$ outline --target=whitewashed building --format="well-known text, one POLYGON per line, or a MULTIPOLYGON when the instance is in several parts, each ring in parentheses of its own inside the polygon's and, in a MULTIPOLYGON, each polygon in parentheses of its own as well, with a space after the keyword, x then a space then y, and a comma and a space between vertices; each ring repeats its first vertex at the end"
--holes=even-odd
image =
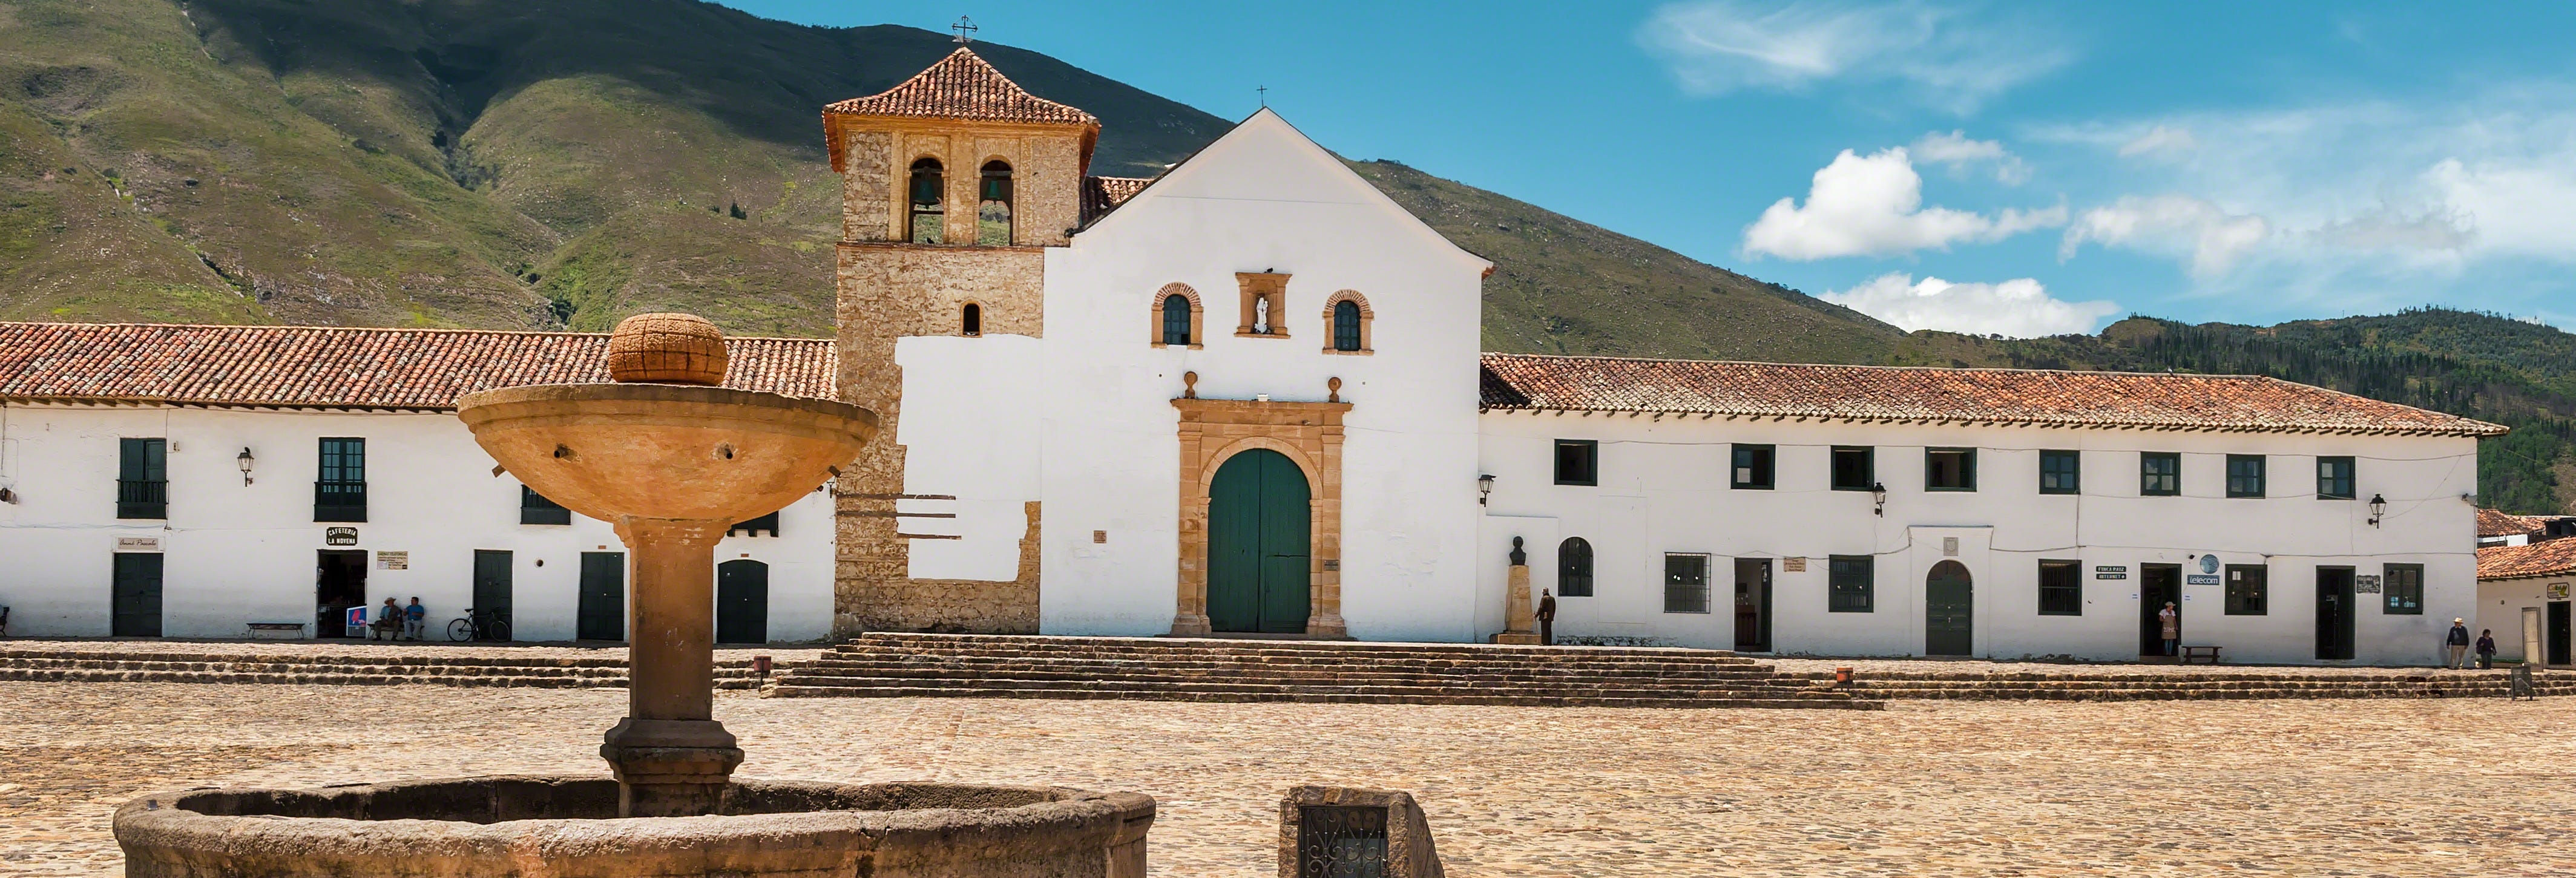
MULTIPOLYGON (((470 607, 498 613, 518 640, 624 639, 626 569, 622 547, 606 523, 573 514, 528 492, 479 448, 452 410, 458 394, 500 385, 605 380, 605 335, 422 330, 0 323, 0 598, 13 636, 246 636, 346 637, 345 609, 421 597, 433 640, 470 607)), ((742 642, 812 640, 830 633, 832 503, 820 492, 735 532, 718 546, 720 639, 742 642)), ((832 355, 821 340, 735 339, 730 386, 829 398, 832 355)))
POLYGON ((2478 552, 2478 600, 2475 614, 2467 618, 2473 631, 2493 632, 2499 659, 2560 667, 2576 664, 2576 580, 2576 538, 2562 537, 2479 548, 2478 552))

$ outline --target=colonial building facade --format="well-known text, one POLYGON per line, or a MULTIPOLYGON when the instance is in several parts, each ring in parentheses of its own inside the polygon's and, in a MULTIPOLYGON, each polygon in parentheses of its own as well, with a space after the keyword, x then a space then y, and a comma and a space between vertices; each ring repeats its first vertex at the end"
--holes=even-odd
POLYGON ((892 91, 827 107, 826 134, 847 195, 838 277, 842 398, 878 410, 888 430, 842 485, 838 627, 1082 634, 1224 634, 1466 641, 1503 629, 1507 557, 1516 541, 1560 608, 1557 632, 1588 639, 1814 654, 2130 657, 2156 646, 2156 611, 2174 602, 2187 640, 2248 660, 2408 663, 2432 660, 2450 616, 2471 612, 2475 441, 2496 426, 2264 378, 1709 363, 1478 354, 1482 259, 1450 244, 1267 109, 1154 180, 1088 176, 1097 119, 1027 93, 964 48, 892 91))

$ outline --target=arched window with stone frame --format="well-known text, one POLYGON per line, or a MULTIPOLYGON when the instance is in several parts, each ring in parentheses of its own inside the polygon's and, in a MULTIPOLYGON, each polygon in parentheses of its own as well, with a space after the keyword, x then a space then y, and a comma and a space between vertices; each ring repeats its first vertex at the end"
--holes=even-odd
POLYGON ((970 301, 963 304, 961 311, 961 334, 968 337, 977 337, 982 334, 981 305, 976 302, 970 301))
POLYGON ((1326 301, 1323 313, 1328 344, 1322 351, 1329 354, 1346 354, 1365 355, 1373 353, 1372 325, 1374 313, 1366 298, 1356 291, 1346 289, 1334 293, 1326 301))
POLYGON ((1013 243, 1013 191, 1012 168, 1007 162, 997 159, 985 163, 980 170, 977 244, 987 246, 1007 246, 1013 243))
POLYGON ((1166 284, 1155 293, 1152 306, 1152 344, 1156 347, 1203 348, 1203 319, 1205 310, 1197 291, 1185 284, 1175 282, 1166 284))
POLYGON ((944 239, 944 168, 937 158, 924 156, 911 164, 907 187, 908 215, 905 241, 912 243, 942 243, 944 239))
POLYGON ((1563 597, 1588 597, 1593 595, 1593 551, 1588 541, 1580 537, 1568 537, 1559 545, 1557 595, 1563 597))

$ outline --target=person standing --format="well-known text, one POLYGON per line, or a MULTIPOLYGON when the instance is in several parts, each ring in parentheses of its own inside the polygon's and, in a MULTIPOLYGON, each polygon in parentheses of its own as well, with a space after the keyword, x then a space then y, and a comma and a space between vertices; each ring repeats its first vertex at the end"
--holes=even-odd
POLYGON ((425 626, 426 609, 417 595, 410 598, 410 604, 404 608, 405 612, 404 634, 409 640, 418 641, 422 639, 425 626))
POLYGON ((2479 669, 2493 669, 2496 650, 2496 645, 2491 629, 2482 629, 2480 635, 2475 644, 2475 650, 2479 669))
POLYGON ((2464 619, 2455 617, 2452 627, 2446 635, 2445 643, 2448 653, 2448 662, 2446 667, 2454 669, 2464 669, 2468 663, 2466 657, 2472 642, 2464 623, 2464 619))
POLYGON ((2163 655, 2170 657, 2176 655, 2179 636, 2179 623, 2177 605, 2169 600, 2158 614, 2164 648, 2163 655))
POLYGON ((1552 623, 1557 611, 1557 605, 1550 590, 1543 588, 1535 615, 1538 625, 1541 645, 1553 646, 1552 623))

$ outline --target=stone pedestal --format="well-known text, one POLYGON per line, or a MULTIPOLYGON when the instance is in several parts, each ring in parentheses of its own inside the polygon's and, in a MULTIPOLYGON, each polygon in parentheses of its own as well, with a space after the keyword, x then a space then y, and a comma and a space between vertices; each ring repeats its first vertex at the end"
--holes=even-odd
POLYGON ((730 524, 722 521, 679 521, 628 517, 615 527, 631 558, 629 716, 607 732, 601 752, 621 783, 621 817, 686 816, 721 812, 730 774, 743 758, 734 736, 712 718, 713 548, 730 524))
POLYGON ((1522 645, 1540 645, 1541 640, 1535 629, 1535 619, 1529 569, 1525 563, 1510 566, 1507 580, 1506 631, 1492 636, 1491 642, 1497 644, 1522 645))

